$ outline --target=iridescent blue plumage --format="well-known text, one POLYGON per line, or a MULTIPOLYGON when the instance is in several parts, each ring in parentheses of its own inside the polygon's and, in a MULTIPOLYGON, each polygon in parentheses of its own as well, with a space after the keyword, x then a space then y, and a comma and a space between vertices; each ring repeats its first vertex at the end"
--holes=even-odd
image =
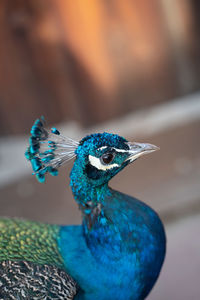
MULTIPOLYGON (((76 157, 70 176, 70 183, 74 197, 83 215, 83 223, 79 226, 61 226, 59 235, 57 239, 58 247, 64 263, 65 271, 78 283, 79 291, 75 298, 87 300, 125 299, 140 300, 145 298, 152 288, 159 275, 165 256, 165 234, 163 226, 158 216, 149 206, 134 198, 111 189, 108 185, 109 180, 131 162, 144 154, 157 150, 155 146, 148 144, 130 143, 125 139, 114 134, 104 133, 93 134, 84 138, 78 143, 69 140, 52 140, 52 136, 44 129, 40 122, 37 120, 31 132, 30 146, 26 155, 31 162, 36 176, 41 177, 43 182, 45 173, 52 172, 51 168, 55 169, 73 156, 72 151, 76 157), (55 143, 51 153, 43 151, 41 142, 55 143)), ((60 136, 59 131, 53 127, 52 132, 53 136, 60 136)))

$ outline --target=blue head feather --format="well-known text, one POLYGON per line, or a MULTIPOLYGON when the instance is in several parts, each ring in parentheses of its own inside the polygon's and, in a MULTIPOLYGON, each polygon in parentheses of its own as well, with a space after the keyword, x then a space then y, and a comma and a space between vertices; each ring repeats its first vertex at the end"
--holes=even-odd
POLYGON ((80 141, 79 145, 75 151, 76 155, 76 159, 75 161, 70 175, 71 179, 70 185, 74 194, 75 199, 78 203, 81 206, 79 207, 84 209, 85 213, 91 211, 87 207, 87 202, 97 202, 102 201, 101 196, 107 189, 107 185, 110 179, 114 176, 128 164, 128 161, 126 161, 129 155, 128 153, 129 147, 126 139, 118 135, 104 132, 105 133, 97 133, 87 136, 80 141), (101 160, 102 156, 107 153, 112 153, 113 157, 112 162, 108 164, 108 168, 104 167, 103 163, 101 160), (97 162, 101 165, 96 168, 95 163, 93 165, 90 160, 91 157, 96 159, 97 162), (77 177, 81 179, 77 181, 77 177))

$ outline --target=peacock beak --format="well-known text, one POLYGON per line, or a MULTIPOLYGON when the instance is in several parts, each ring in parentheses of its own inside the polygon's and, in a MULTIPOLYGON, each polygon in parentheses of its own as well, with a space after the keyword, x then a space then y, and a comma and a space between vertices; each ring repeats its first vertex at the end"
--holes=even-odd
POLYGON ((129 157, 125 160, 131 162, 132 162, 138 158, 146 154, 148 154, 155 151, 159 150, 160 148, 152 144, 145 143, 129 142, 128 141, 129 151, 129 157))

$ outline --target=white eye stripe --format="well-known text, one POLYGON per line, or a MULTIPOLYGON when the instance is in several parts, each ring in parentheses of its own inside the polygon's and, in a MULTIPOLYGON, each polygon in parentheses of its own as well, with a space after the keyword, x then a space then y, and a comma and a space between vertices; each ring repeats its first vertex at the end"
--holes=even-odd
POLYGON ((126 150, 114 148, 116 152, 128 153, 127 152, 129 151, 127 150, 126 150))
POLYGON ((100 170, 107 171, 105 170, 111 169, 115 167, 119 167, 119 164, 113 163, 115 164, 107 165, 103 165, 100 160, 101 159, 94 156, 90 155, 88 156, 90 164, 100 170))
MULTIPOLYGON (((112 147, 114 148, 111 149, 113 149, 117 152, 125 153, 129 151, 129 150, 120 149, 112 147)), ((99 148, 98 149, 98 150, 102 150, 108 148, 107 146, 103 146, 99 148)))
POLYGON ((107 146, 103 146, 99 148, 98 149, 98 150, 102 150, 108 148, 107 146))

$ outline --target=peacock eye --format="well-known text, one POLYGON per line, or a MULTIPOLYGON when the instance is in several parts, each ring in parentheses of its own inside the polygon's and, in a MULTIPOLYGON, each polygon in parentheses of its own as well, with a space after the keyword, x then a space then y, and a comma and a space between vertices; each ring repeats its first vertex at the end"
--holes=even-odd
POLYGON ((104 154, 101 156, 101 158, 102 162, 107 165, 108 164, 112 162, 114 158, 114 153, 108 152, 104 154))

